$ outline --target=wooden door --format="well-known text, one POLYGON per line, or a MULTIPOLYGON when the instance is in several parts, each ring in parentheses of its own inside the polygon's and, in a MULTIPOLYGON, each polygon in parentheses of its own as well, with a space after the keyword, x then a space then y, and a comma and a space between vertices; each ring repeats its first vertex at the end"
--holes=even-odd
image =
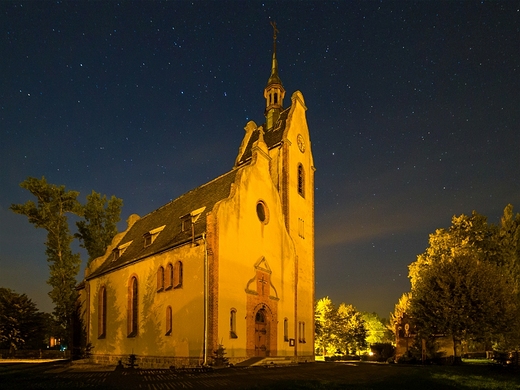
POLYGON ((268 328, 267 324, 265 311, 262 309, 257 312, 255 319, 255 356, 263 357, 268 356, 268 328))

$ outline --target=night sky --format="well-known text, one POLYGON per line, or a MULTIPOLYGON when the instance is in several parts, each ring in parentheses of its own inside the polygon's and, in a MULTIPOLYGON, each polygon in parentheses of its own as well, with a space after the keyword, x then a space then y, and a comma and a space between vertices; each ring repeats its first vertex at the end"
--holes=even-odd
POLYGON ((0 1, 0 285, 30 296, 42 311, 51 311, 44 241, 47 233, 9 210, 11 203, 24 203, 33 196, 18 185, 30 175, 80 192, 81 202, 92 190, 124 199, 123 222, 132 212, 142 216, 232 168, 248 120, 263 123, 264 91, 270 72, 272 48, 272 20, 277 21, 279 74, 286 90, 286 108, 294 91, 300 90, 305 98, 315 166, 316 299, 328 295, 338 305, 341 301, 386 317, 403 292, 409 291, 408 265, 426 249, 430 232, 450 225, 451 217, 475 210, 497 224, 505 206, 511 202, 520 212, 520 49, 520 5, 518 1, 406 2, 345 1, 213 2, 123 2, 0 1))

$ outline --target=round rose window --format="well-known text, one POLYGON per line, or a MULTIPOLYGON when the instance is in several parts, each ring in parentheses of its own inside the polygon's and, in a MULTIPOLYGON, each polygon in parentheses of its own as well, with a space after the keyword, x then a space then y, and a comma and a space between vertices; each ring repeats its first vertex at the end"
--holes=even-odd
POLYGON ((268 216, 268 211, 267 207, 264 202, 260 201, 257 204, 256 209, 257 215, 259 219, 262 223, 267 224, 269 215, 268 216))

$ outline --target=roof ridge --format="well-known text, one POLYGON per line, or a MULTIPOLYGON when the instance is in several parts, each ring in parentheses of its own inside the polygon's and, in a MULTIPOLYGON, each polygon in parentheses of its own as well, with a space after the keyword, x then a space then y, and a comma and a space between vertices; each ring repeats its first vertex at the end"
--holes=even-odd
POLYGON ((234 169, 230 170, 230 171, 226 172, 207 182, 186 192, 185 192, 176 198, 168 202, 154 210, 146 214, 142 217, 139 219, 143 219, 146 218, 151 215, 156 213, 165 208, 169 206, 175 202, 192 193, 224 177, 225 176, 234 172, 234 169))

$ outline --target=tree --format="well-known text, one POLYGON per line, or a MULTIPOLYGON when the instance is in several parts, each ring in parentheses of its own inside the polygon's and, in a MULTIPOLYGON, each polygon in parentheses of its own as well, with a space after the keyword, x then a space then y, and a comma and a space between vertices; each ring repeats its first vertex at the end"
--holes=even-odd
POLYGON ((514 216, 512 204, 505 207, 500 226, 488 224, 486 218, 474 211, 471 216, 453 216, 451 228, 441 229, 430 235, 428 249, 409 266, 413 297, 411 311, 417 324, 421 323, 424 331, 446 332, 454 338, 454 350, 460 342, 460 337, 491 337, 502 340, 516 348, 520 348, 520 298, 518 287, 520 283, 520 215, 514 216), (436 316, 432 316, 430 312, 435 306, 429 306, 428 299, 433 300, 439 298, 436 316), (493 305, 491 297, 500 298, 499 304, 493 305), (476 291, 478 285, 480 290, 476 291))
POLYGON ((510 203, 504 210, 500 225, 497 231, 497 235, 496 239, 499 251, 502 259, 502 263, 507 270, 518 280, 520 279, 520 214, 513 215, 513 207, 510 203))
POLYGON ((464 255, 457 255, 452 257, 446 257, 422 270, 420 277, 413 286, 410 304, 410 314, 414 321, 421 336, 442 335, 449 336, 453 339, 454 354, 455 360, 460 359, 460 350, 461 340, 468 338, 476 339, 501 333, 509 328, 516 307, 515 296, 516 288, 514 280, 510 277, 498 266, 494 263, 483 261, 476 256, 464 255))
POLYGON ((410 312, 410 307, 411 293, 409 292, 403 294, 396 305, 395 304, 394 312, 390 314, 390 322, 387 327, 395 336, 397 332, 402 320, 406 314, 410 312))
POLYGON ((497 244, 494 239, 497 230, 496 226, 488 224, 486 217, 479 214, 474 210, 471 216, 462 215, 453 217, 451 226, 448 230, 444 229, 437 229, 434 233, 429 235, 429 245, 425 252, 417 257, 417 260, 409 266, 409 277, 413 288, 421 277, 421 272, 433 264, 441 261, 446 258, 462 255, 470 255, 478 258, 482 260, 493 262, 498 264, 501 262, 497 244))
POLYGON ((0 288, 0 346, 7 347, 11 356, 13 356, 15 350, 19 349, 25 345, 41 346, 43 339, 44 320, 43 314, 38 311, 36 306, 33 301, 24 294, 18 294, 11 290, 6 288, 0 288))
POLYGON ((362 318, 364 321, 367 334, 366 338, 366 342, 369 346, 374 344, 383 343, 392 343, 393 341, 389 330, 387 325, 385 324, 386 320, 382 319, 375 313, 363 313, 362 318))
POLYGON ((339 324, 338 338, 341 344, 347 347, 350 353, 355 352, 365 349, 368 346, 366 341, 367 333, 364 320, 361 313, 356 310, 354 306, 341 303, 338 308, 337 313, 339 324))
POLYGON ((78 192, 66 190, 64 186, 57 186, 46 182, 45 178, 39 179, 30 177, 19 185, 29 191, 37 198, 37 205, 32 201, 28 201, 24 204, 14 204, 9 208, 16 213, 27 216, 30 222, 37 228, 42 228, 47 231, 46 250, 47 259, 49 263, 50 275, 48 283, 52 288, 49 295, 55 305, 54 314, 64 333, 62 337, 70 339, 72 315, 77 297, 76 287, 76 277, 79 272, 81 260, 79 254, 74 254, 70 247, 73 237, 70 233, 66 213, 81 214, 80 206, 77 200, 78 192))
POLYGON ((328 350, 336 350, 336 344, 335 340, 336 336, 337 314, 336 310, 329 297, 324 297, 317 302, 315 306, 315 320, 316 324, 315 327, 316 331, 315 344, 316 348, 325 355, 327 354, 328 350))
POLYGON ((103 255, 110 244, 113 238, 117 233, 117 224, 120 220, 120 216, 122 204, 122 199, 112 196, 108 201, 106 195, 102 196, 94 191, 87 197, 87 203, 82 208, 82 216, 85 219, 77 222, 78 232, 75 237, 79 238, 81 242, 80 246, 86 249, 89 256, 87 266, 96 258, 103 255))
POLYGON ((328 296, 319 300, 316 304, 315 312, 316 326, 316 347, 326 355, 329 352, 343 351, 348 353, 348 350, 357 351, 366 347, 366 331, 364 322, 360 313, 351 305, 347 305, 342 302, 337 310, 328 296))
MULTIPOLYGON (((517 286, 520 286, 520 214, 513 215, 513 206, 510 204, 505 207, 499 228, 497 234, 497 240, 499 249, 503 259, 503 266, 512 276, 516 280, 517 286)), ((505 350, 520 350, 520 293, 517 297, 517 312, 511 325, 511 331, 503 333, 497 341, 496 349, 505 350)))

